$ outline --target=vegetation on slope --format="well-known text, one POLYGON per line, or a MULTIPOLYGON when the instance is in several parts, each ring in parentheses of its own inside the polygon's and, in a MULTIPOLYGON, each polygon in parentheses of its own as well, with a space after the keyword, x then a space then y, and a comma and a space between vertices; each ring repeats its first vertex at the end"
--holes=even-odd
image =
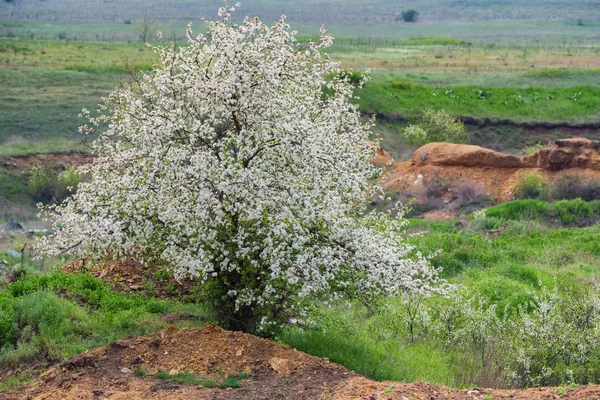
POLYGON ((338 306, 314 316, 310 326, 288 330, 282 339, 300 349, 316 355, 324 356, 377 379, 404 380, 408 381, 421 380, 461 387, 475 385, 499 387, 571 384, 598 382, 597 347, 587 347, 600 339, 597 324, 600 310, 596 303, 599 293, 593 282, 600 272, 599 227, 557 229, 549 227, 557 223, 551 218, 546 220, 518 218, 522 212, 505 213, 506 218, 475 215, 468 230, 459 229, 452 223, 413 221, 413 230, 428 232, 413 240, 417 248, 432 257, 433 264, 444 269, 444 275, 464 288, 448 298, 438 297, 423 299, 409 297, 368 307, 357 304, 338 306), (495 229, 500 222, 503 229, 495 229))
POLYGON ((53 270, 49 275, 26 274, 0 290, 0 370, 23 366, 36 360, 46 365, 124 337, 142 335, 156 332, 169 326, 169 320, 161 317, 169 314, 175 316, 179 326, 196 326, 205 322, 207 316, 201 305, 178 303, 174 300, 164 300, 141 295, 128 296, 114 291, 107 285, 90 275, 83 273, 73 275, 53 270))

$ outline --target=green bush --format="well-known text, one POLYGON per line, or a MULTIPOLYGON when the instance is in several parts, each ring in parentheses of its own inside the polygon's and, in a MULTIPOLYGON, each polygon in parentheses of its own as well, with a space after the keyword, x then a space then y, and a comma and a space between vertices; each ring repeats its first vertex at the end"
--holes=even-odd
POLYGON ((36 200, 45 203, 50 203, 54 199, 56 180, 56 174, 51 166, 47 165, 37 165, 31 168, 31 175, 29 181, 29 188, 30 192, 36 200))
POLYGON ((547 198, 550 190, 550 185, 546 179, 535 173, 532 173, 520 176, 514 188, 514 199, 534 199, 547 198))
POLYGON ((395 19, 397 20, 401 19, 405 22, 411 23, 416 22, 417 22, 419 16, 419 12, 413 9, 409 9, 401 12, 401 14, 395 19))
POLYGON ((551 209, 554 215, 559 219, 561 224, 565 226, 576 225, 590 225, 593 218, 600 208, 600 201, 589 202, 579 199, 572 200, 563 200, 555 202, 551 204, 551 209))
POLYGON ((544 146, 543 146, 541 142, 537 142, 535 145, 527 146, 523 147, 523 153, 525 153, 527 155, 532 155, 537 153, 542 150, 544 146))
POLYGON ((6 344, 14 344, 16 340, 18 329, 18 325, 16 315, 16 300, 11 296, 8 293, 0 291, 0 352, 6 344))
POLYGON ((364 80, 365 76, 362 72, 356 70, 352 70, 344 69, 339 73, 339 77, 343 79, 347 79, 352 85, 357 86, 364 80))
POLYGON ((485 212, 486 217, 500 218, 506 220, 543 220, 548 218, 549 206, 550 203, 538 200, 515 200, 488 208, 485 212))
POLYGON ((415 145, 423 145, 427 143, 436 142, 465 143, 470 143, 469 133, 465 130, 464 125, 461 121, 451 116, 443 110, 438 110, 428 109, 424 111, 416 125, 410 125, 405 128, 404 135, 408 142, 415 145))
POLYGON ((59 173, 51 165, 44 165, 40 164, 32 167, 28 185, 30 193, 36 200, 45 204, 54 203, 60 203, 70 195, 81 181, 82 177, 75 168, 69 167, 59 173))
POLYGON ((69 343, 88 331, 89 317, 82 308, 66 300, 58 298, 55 293, 39 291, 21 298, 16 305, 16 315, 20 328, 20 345, 30 343, 29 348, 44 352, 49 360, 58 360, 62 358, 62 350, 69 343))

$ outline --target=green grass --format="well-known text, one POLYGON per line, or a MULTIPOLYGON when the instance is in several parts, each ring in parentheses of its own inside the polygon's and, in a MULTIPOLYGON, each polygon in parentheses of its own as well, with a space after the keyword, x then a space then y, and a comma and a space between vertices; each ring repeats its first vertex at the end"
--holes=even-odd
POLYGON ((13 366, 22 364, 35 358, 40 354, 46 354, 46 362, 57 361, 127 336, 147 335, 165 328, 169 325, 158 317, 170 312, 181 312, 194 318, 178 324, 182 326, 197 326, 205 323, 207 315, 202 307, 189 304, 180 304, 174 301, 151 298, 143 295, 128 296, 114 291, 94 277, 84 274, 71 275, 55 271, 48 275, 27 275, 0 290, 0 366, 13 366))
POLYGON ((398 40, 395 45, 402 46, 468 46, 472 44, 471 42, 450 37, 440 37, 420 36, 398 40))
POLYGON ((534 200, 518 200, 498 205, 490 208, 486 210, 486 216, 492 219, 496 219, 503 222, 509 221, 515 221, 532 220, 541 222, 549 226, 555 226, 559 227, 568 226, 588 226, 600 221, 600 201, 595 201, 587 202, 580 199, 562 200, 549 203, 544 201, 534 200))
MULTIPOLYGON (((520 308, 528 309, 543 287, 556 288, 566 296, 580 291, 589 286, 590 281, 600 276, 600 227, 555 229, 551 227, 556 221, 547 218, 546 210, 559 202, 524 208, 537 210, 522 212, 524 202, 515 201, 491 208, 488 215, 503 215, 486 218, 486 223, 466 230, 457 229, 452 222, 436 222, 413 220, 410 226, 410 232, 427 232, 410 240, 416 247, 431 258, 432 265, 443 269, 442 275, 451 282, 463 286, 467 297, 480 296, 487 306, 494 305, 500 318, 513 318, 520 308), (494 229, 503 224, 508 224, 497 239, 489 240, 485 236, 488 229, 494 229)), ((308 327, 288 329, 279 339, 308 353, 328 358, 377 380, 415 381, 419 380, 459 387, 470 384, 464 375, 474 361, 468 357, 469 351, 444 349, 439 340, 424 334, 411 341, 406 330, 406 311, 402 302, 389 301, 391 307, 380 311, 367 309, 355 303, 350 306, 339 304, 330 309, 323 309, 313 316, 308 327)), ((448 307, 444 300, 435 296, 425 301, 432 319, 436 311, 448 307)))
POLYGON ((145 66, 151 65, 158 61, 158 56, 148 47, 140 43, 85 42, 49 40, 44 41, 23 39, 19 40, 0 38, 0 65, 13 68, 34 67, 43 69, 52 68, 63 68, 77 65, 104 68, 109 72, 111 67, 117 69, 126 63, 132 66, 140 65, 145 66))
POLYGON ((415 84, 411 89, 395 89, 392 82, 385 83, 371 82, 356 93, 360 96, 361 111, 370 113, 417 118, 422 110, 427 108, 444 109, 453 115, 467 115, 483 118, 499 118, 518 122, 535 121, 551 121, 574 122, 597 121, 600 107, 600 87, 543 88, 543 87, 525 89, 504 87, 493 88, 473 86, 458 86, 434 88, 415 84))
POLYGON ((78 133, 78 127, 84 123, 78 116, 82 108, 86 108, 94 112, 104 96, 117 86, 120 78, 118 74, 109 73, 101 74, 62 70, 51 70, 31 68, 21 68, 19 69, 0 69, 0 79, 3 83, 4 90, 0 91, 0 102, 4 105, 0 110, 0 120, 4 121, 0 128, 0 142, 3 154, 22 153, 28 152, 25 147, 30 147, 29 152, 55 150, 68 150, 78 147, 77 143, 83 141, 84 137, 78 133))
POLYGON ((371 73, 372 82, 384 84, 396 80, 406 80, 411 82, 415 85, 421 85, 431 87, 477 86, 490 88, 505 87, 517 88, 540 87, 549 88, 560 87, 564 88, 580 86, 585 87, 600 87, 600 69, 550 68, 536 70, 518 71, 437 71, 432 68, 424 67, 417 71, 411 71, 407 72, 378 70, 371 73))
POLYGON ((37 211, 36 203, 28 190, 28 182, 23 176, 7 169, 0 168, 0 220, 7 220, 12 217, 21 221, 31 219, 36 215, 37 211))
POLYGON ((48 136, 44 138, 26 139, 16 136, 10 136, 6 142, 0 144, 0 157, 5 156, 14 156, 57 152, 72 151, 81 152, 85 153, 90 151, 90 148, 83 137, 78 136, 73 138, 52 137, 51 133, 47 132, 48 136))
POLYGON ((243 373, 231 376, 220 382, 213 380, 200 378, 189 372, 181 372, 172 375, 162 371, 160 371, 154 375, 155 378, 167 380, 180 383, 187 385, 215 388, 217 387, 222 389, 233 388, 241 388, 241 380, 249 378, 249 374, 243 373))
MULTIPOLYGON (((112 43, 122 43, 131 42, 142 45, 139 37, 139 33, 135 31, 135 23, 125 24, 124 20, 120 22, 98 21, 67 21, 63 20, 58 23, 47 21, 6 21, 0 21, 0 37, 18 38, 41 41, 59 40, 65 43, 87 41, 104 41, 112 43)), ((163 31, 168 38, 175 31, 178 40, 185 40, 185 31, 187 22, 156 23, 148 40, 152 42, 158 41, 154 34, 157 29, 163 31)), ((199 23, 194 26, 199 29, 203 26, 199 23)))
POLYGON ((12 377, 7 379, 3 382, 0 381, 0 393, 23 386, 29 383, 33 376, 26 372, 14 377, 12 377))
POLYGON ((0 196, 7 202, 31 202, 31 200, 28 189, 27 182, 20 176, 5 170, 0 170, 0 186, 2 189, 0 196))
POLYGON ((26 154, 80 149, 85 149, 84 137, 78 134, 78 127, 84 123, 78 116, 83 107, 94 112, 102 99, 118 86, 129 82, 129 70, 149 70, 158 57, 150 49, 140 44, 89 42, 73 42, 0 39, 0 64, 10 68, 0 68, 0 102, 3 106, 0 110, 0 155, 26 154))
POLYGON ((388 341, 378 336, 372 325, 373 321, 358 305, 349 310, 339 307, 329 311, 323 311, 318 318, 319 324, 311 329, 292 328, 283 333, 279 339, 297 349, 319 357, 325 357, 350 369, 377 380, 387 380, 411 382, 424 381, 439 384, 448 384, 448 376, 450 369, 450 359, 443 350, 427 344, 403 345, 398 341, 388 341))

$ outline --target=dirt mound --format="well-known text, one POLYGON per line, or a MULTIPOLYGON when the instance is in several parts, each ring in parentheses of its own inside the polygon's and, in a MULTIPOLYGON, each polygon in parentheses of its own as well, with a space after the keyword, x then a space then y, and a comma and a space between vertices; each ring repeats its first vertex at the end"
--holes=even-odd
MULTIPOLYGON (((423 195, 427 187, 440 182, 457 182, 472 181, 482 185, 489 194, 499 201, 507 201, 513 198, 516 181, 520 175, 535 172, 546 177, 551 182, 566 174, 578 175, 584 179, 600 179, 600 142, 581 138, 556 140, 554 145, 530 156, 520 157, 500 153, 477 146, 445 143, 431 143, 417 149, 410 160, 392 163, 382 187, 388 192, 401 191, 423 195)), ((450 188, 445 198, 456 197, 456 184, 454 188, 450 188)))
POLYGON ((87 272, 106 283, 111 285, 115 290, 129 293, 142 292, 155 297, 163 298, 176 296, 177 298, 185 300, 193 292, 193 288, 197 285, 196 281, 189 279, 184 279, 178 280, 174 278, 170 271, 163 267, 129 259, 124 261, 111 261, 95 263, 90 263, 83 260, 77 260, 62 267, 62 271, 70 273, 77 273, 83 271, 87 272))
POLYGON ((477 146, 471 145, 444 143, 430 143, 416 150, 411 160, 412 165, 460 166, 463 167, 483 167, 506 168, 520 168, 524 166, 523 161, 519 156, 507 155, 477 146))
POLYGON ((179 329, 171 328, 150 336, 121 340, 68 359, 45 372, 33 383, 24 389, 8 391, 0 395, 3 400, 29 399, 42 400, 107 399, 249 399, 306 399, 357 400, 376 399, 403 400, 409 398, 415 400, 431 400, 442 399, 467 400, 490 398, 540 399, 561 397, 571 399, 600 398, 600 387, 581 387, 574 389, 541 388, 524 391, 479 389, 457 390, 421 382, 408 384, 395 382, 376 382, 363 377, 325 359, 314 357, 268 340, 239 332, 230 332, 213 325, 198 329, 179 329), (160 379, 155 375, 160 372, 173 376, 182 373, 192 373, 198 378, 222 382, 228 377, 246 373, 246 378, 240 381, 241 388, 223 388, 186 385, 170 379, 160 379))
MULTIPOLYGON (((336 387, 340 382, 356 375, 335 364, 248 334, 226 331, 213 325, 198 329, 168 329, 160 333, 144 337, 118 341, 104 347, 89 351, 59 364, 42 375, 38 381, 26 390, 28 399, 58 400, 106 398, 120 399, 276 399, 293 397, 300 399, 318 399, 324 393, 336 387), (221 382, 228 377, 244 373, 250 374, 248 378, 241 381, 241 387, 237 389, 226 389, 191 386, 153 377, 159 370, 173 375, 184 372, 190 372, 200 378, 221 382), (146 376, 139 376, 132 371, 144 371, 146 376)), ((10 394, 9 399, 21 398, 10 394)))
POLYGON ((88 153, 74 152, 56 152, 52 153, 44 153, 24 155, 0 157, 0 166, 7 168, 14 168, 18 169, 29 168, 35 165, 51 165, 56 166, 79 165, 87 164, 91 162, 94 156, 88 153))

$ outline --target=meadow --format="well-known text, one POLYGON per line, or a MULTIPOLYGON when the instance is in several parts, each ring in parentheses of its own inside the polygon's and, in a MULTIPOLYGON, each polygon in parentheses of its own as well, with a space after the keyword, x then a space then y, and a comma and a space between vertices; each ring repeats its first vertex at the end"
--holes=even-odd
MULTIPOLYGON (((401 39, 341 38, 328 52, 346 68, 354 68, 360 71, 371 69, 371 80, 357 93, 362 110, 368 114, 376 114, 393 123, 379 130, 394 149, 404 122, 415 121, 425 108, 444 109, 453 115, 482 119, 488 118, 506 120, 515 124, 540 121, 573 124, 597 123, 600 100, 600 67, 598 55, 599 46, 497 46, 478 44, 449 37, 427 36, 401 39)), ((92 110, 114 88, 129 82, 131 71, 148 70, 158 61, 151 49, 138 42, 101 42, 76 40, 40 40, 5 38, 0 40, 0 78, 4 90, 0 94, 0 119, 4 122, 0 128, 1 155, 6 155, 86 148, 76 130, 81 122, 77 116, 82 107, 92 110)), ((518 128, 515 137, 522 136, 518 128)))
MULTIPOLYGON (((514 201, 468 215, 467 227, 450 222, 410 221, 411 243, 459 289, 449 297, 382 299, 378 304, 338 303, 318 310, 299 325, 285 328, 274 337, 279 342, 328 359, 378 380, 425 381, 457 387, 489 386, 504 387, 600 383, 600 299, 596 280, 600 272, 600 203, 572 199, 553 202, 534 200, 514 201)), ((600 37, 597 4, 583 0, 547 2, 522 0, 477 2, 472 1, 434 0, 406 3, 420 10, 420 22, 411 25, 397 20, 401 8, 393 2, 335 0, 326 4, 313 0, 301 4, 280 0, 249 3, 241 14, 262 14, 267 22, 278 18, 284 8, 301 41, 310 39, 322 24, 338 38, 327 53, 345 68, 370 72, 370 80, 355 93, 362 112, 379 116, 374 133, 397 160, 409 157, 414 149, 403 140, 403 127, 418 120, 424 109, 442 109, 465 120, 473 143, 521 155, 523 147, 575 135, 600 138, 600 37)), ((182 0, 177 8, 154 0, 107 1, 85 7, 75 0, 22 4, 17 0, 0 8, 0 224, 13 216, 37 226, 35 194, 31 184, 32 171, 4 165, 10 156, 67 151, 87 152, 86 138, 78 134, 82 107, 95 112, 98 103, 116 87, 129 84, 132 73, 151 70, 158 57, 140 41, 140 22, 144 17, 142 5, 152 10, 150 28, 163 30, 167 40, 182 45, 189 16, 215 16, 215 2, 182 0)), ((6 280, 0 280, 0 371, 20 369, 20 375, 0 382, 0 391, 27 383, 49 364, 122 337, 156 332, 169 325, 170 316, 177 315, 176 326, 200 326, 213 319, 201 304, 179 299, 160 299, 145 291, 131 295, 84 272, 74 275, 61 272, 58 259, 54 267, 0 253, 0 272, 6 280), (33 361, 42 368, 28 370, 33 361)), ((24 243, 11 236, 0 245, 13 248, 24 243)), ((195 17, 195 29, 203 30, 201 21, 195 17)))

